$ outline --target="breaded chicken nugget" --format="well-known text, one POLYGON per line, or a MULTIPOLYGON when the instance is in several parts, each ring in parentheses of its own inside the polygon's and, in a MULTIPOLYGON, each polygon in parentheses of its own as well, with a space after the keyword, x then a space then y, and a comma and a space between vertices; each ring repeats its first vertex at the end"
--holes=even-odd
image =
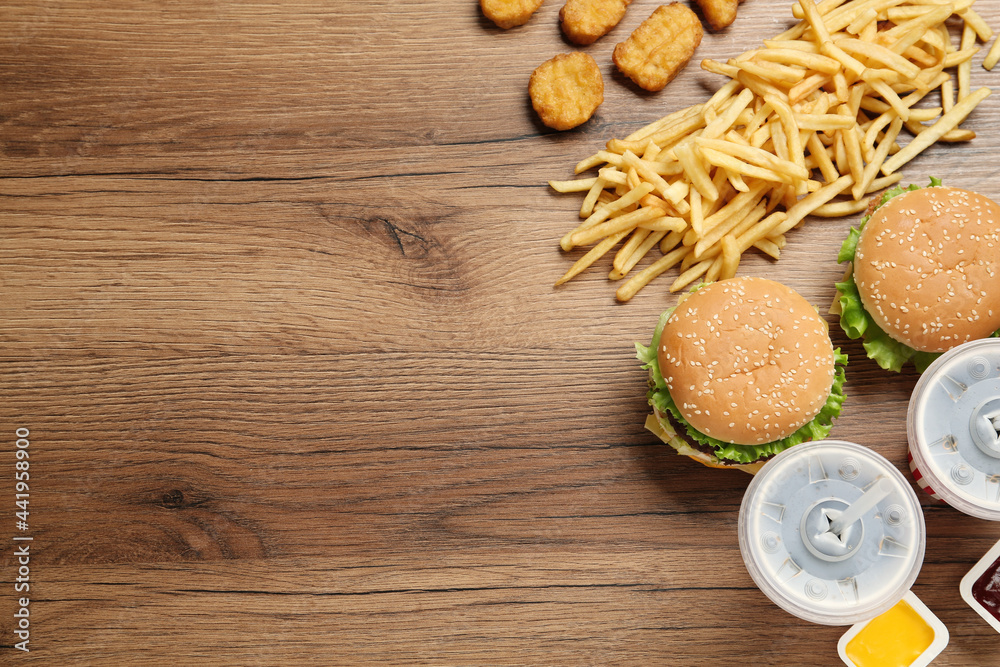
POLYGON ((506 29, 524 24, 542 4, 543 0, 480 0, 480 6, 483 14, 501 28, 506 29))
POLYGON ((665 87, 688 62, 701 42, 703 30, 700 20, 696 14, 686 6, 678 3, 659 6, 625 41, 617 44, 613 53, 613 60, 620 71, 642 88, 649 91, 658 91, 665 87))
POLYGON ((589 45, 606 34, 621 21, 631 0, 567 0, 560 12, 559 16, 562 29, 567 38, 573 43, 581 45, 589 45))
POLYGON ((545 125, 557 130, 567 130, 586 122, 603 101, 604 84, 600 70, 595 60, 588 53, 574 52, 567 54, 559 54, 537 67, 531 75, 529 83, 529 93, 534 109, 545 125))
POLYGON ((716 31, 721 30, 732 24, 736 17, 738 6, 742 0, 696 0, 696 1, 711 29, 716 31))

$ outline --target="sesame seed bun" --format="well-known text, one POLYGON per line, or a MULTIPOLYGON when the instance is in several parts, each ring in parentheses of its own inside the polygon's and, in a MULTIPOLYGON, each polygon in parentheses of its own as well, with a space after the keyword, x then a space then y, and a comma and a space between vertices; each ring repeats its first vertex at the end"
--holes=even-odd
POLYGON ((681 415, 697 430, 720 441, 741 445, 758 445, 788 437, 819 414, 830 394, 835 378, 835 358, 826 323, 807 300, 790 288, 768 279, 749 277, 726 280, 704 286, 680 303, 664 325, 657 350, 658 367, 681 415))
POLYGON ((854 277, 862 304, 878 326, 894 339, 918 351, 942 352, 967 341, 987 337, 1000 327, 1000 206, 989 198, 963 189, 937 186, 914 190, 895 197, 875 210, 860 233, 853 266, 854 277))

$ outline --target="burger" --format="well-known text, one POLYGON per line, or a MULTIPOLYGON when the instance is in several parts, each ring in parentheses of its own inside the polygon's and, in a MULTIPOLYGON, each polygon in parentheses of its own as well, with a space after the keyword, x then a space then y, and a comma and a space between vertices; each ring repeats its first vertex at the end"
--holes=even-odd
POLYGON ((739 469, 754 473, 771 457, 798 443, 826 438, 843 406, 846 356, 832 346, 826 322, 806 299, 783 284, 763 278, 742 277, 701 285, 661 316, 649 347, 637 344, 637 356, 649 373, 648 402, 652 409, 645 426, 676 451, 710 467, 739 469))
POLYGON ((929 187, 894 187, 875 200, 857 229, 852 228, 839 253, 838 261, 851 263, 843 280, 836 284, 838 295, 834 310, 840 313, 840 325, 850 339, 862 339, 866 353, 884 369, 898 372, 910 361, 920 373, 944 351, 971 340, 1000 335, 1000 205, 985 196, 964 189, 942 186, 940 180, 932 178, 929 187))

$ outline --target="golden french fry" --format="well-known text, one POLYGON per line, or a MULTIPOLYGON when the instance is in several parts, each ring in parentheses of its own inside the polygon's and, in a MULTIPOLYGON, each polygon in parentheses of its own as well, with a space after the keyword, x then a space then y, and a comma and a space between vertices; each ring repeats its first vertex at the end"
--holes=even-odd
POLYGON ((697 259, 715 254, 709 251, 719 243, 724 236, 731 234, 738 235, 743 229, 751 227, 764 217, 768 208, 762 203, 756 205, 742 216, 732 218, 724 223, 717 226, 695 244, 692 256, 697 259))
MULTIPOLYGON (((793 85, 805 78, 805 70, 771 62, 739 61, 736 65, 741 69, 763 80, 779 85, 793 85)), ((734 60, 728 64, 735 64, 734 60)))
POLYGON ((559 181, 549 180, 549 186, 558 192, 563 193, 587 191, 597 182, 597 177, 592 178, 576 179, 559 181))
POLYGON ((859 55, 870 61, 880 63, 897 72, 907 78, 914 78, 920 74, 920 67, 906 59, 901 55, 876 43, 869 42, 859 39, 842 38, 833 42, 840 48, 850 54, 859 55))
POLYGON ((726 279, 735 277, 740 262, 741 252, 735 237, 731 234, 723 237, 721 242, 722 250, 720 272, 720 279, 726 279))
POLYGON ((616 267, 609 278, 615 280, 620 279, 627 275, 642 258, 666 236, 666 232, 662 232, 652 231, 641 243, 621 264, 621 266, 613 265, 616 267), (614 276, 614 271, 617 271, 617 276, 614 276))
MULTIPOLYGON (((803 179, 795 179, 787 173, 783 173, 766 167, 760 167, 741 160, 731 155, 711 148, 702 147, 702 154, 708 163, 725 169, 730 172, 730 180, 733 181, 732 174, 741 177, 733 186, 739 185, 736 189, 745 192, 750 189, 742 179, 743 176, 769 181, 792 183, 803 179)), ((798 164, 793 166, 798 168, 798 164)))
POLYGON ((881 81, 870 81, 869 83, 875 91, 879 93, 894 111, 905 121, 909 119, 909 108, 896 93, 889 84, 881 81))
POLYGON ((840 69, 839 61, 815 52, 810 52, 785 46, 763 49, 756 52, 755 59, 787 65, 796 65, 808 71, 832 75, 840 69))
POLYGON ((599 198, 608 182, 599 176, 594 182, 584 199, 581 205, 579 214, 581 218, 587 218, 592 214, 599 198))
MULTIPOLYGON (((980 50, 978 47, 970 47, 947 54, 942 62, 945 69, 958 66, 971 60, 980 50)), ((971 67, 971 62, 969 66, 971 67)))
MULTIPOLYGON (((860 213, 869 203, 871 194, 901 181, 900 167, 935 142, 970 141, 976 133, 959 126, 990 90, 969 91, 972 60, 982 42, 992 39, 993 32, 973 9, 971 0, 795 0, 793 12, 801 22, 757 48, 723 62, 705 59, 701 68, 727 78, 709 101, 676 111, 621 139, 609 139, 604 149, 576 164, 576 173, 598 168, 595 178, 549 182, 555 192, 586 192, 579 215, 584 221, 560 240, 564 248, 597 243, 573 266, 571 278, 619 243, 608 277, 613 281, 629 277, 616 291, 616 298, 626 302, 655 277, 677 266, 680 274, 669 286, 673 292, 695 281, 735 276, 743 253, 754 247, 777 260, 785 243, 785 234, 810 217, 836 217, 860 213), (946 20, 954 15, 963 20, 961 43, 954 46, 946 20), (662 256, 644 269, 629 275, 657 244, 662 256), (935 89, 940 92, 940 106, 917 104, 935 89)), ((988 70, 1000 60, 1000 40, 993 42, 983 64, 988 70)))
POLYGON ((956 128, 975 108, 981 102, 992 93, 990 89, 983 87, 957 103, 933 125, 910 141, 902 150, 886 160, 881 169, 882 173, 886 175, 891 174, 935 142, 946 133, 956 128))
POLYGON ((768 216, 740 234, 737 238, 737 246, 741 254, 753 246, 759 241, 766 238, 782 223, 788 218, 785 212, 777 211, 768 216))
POLYGON ((952 13, 951 7, 944 5, 934 7, 922 15, 896 25, 891 29, 881 32, 878 38, 879 42, 895 52, 901 54, 918 42, 924 39, 931 27, 942 24, 952 13))
MULTIPOLYGON (((705 219, 701 238, 705 237, 720 225, 731 219, 740 219, 755 206, 762 197, 769 184, 762 181, 755 184, 750 191, 737 194, 724 206, 717 210, 705 219)), ((699 237, 692 235, 690 230, 685 236, 685 245, 693 245, 697 242, 699 237)))
POLYGON ((854 199, 859 200, 864 196, 878 172, 879 168, 884 162, 903 125, 903 120, 897 116, 892 122, 875 152, 875 156, 865 167, 861 179, 854 184, 852 191, 854 199))
MULTIPOLYGON (((863 10, 858 12, 852 19, 850 23, 845 28, 846 32, 858 36, 862 36, 872 23, 876 22, 878 17, 878 11, 871 7, 868 7, 863 10)), ((891 11, 890 8, 887 13, 891 11)))
POLYGON ((677 155, 692 186, 698 189, 703 199, 712 200, 718 199, 719 193, 701 159, 695 154, 693 146, 689 141, 676 146, 674 150, 677 155))
POLYGON ((993 35, 993 31, 989 26, 974 9, 970 8, 958 12, 959 16, 963 19, 965 25, 971 27, 976 34, 980 41, 985 42, 989 41, 993 35))
MULTIPOLYGON (((846 155, 849 172, 855 182, 861 179, 864 168, 864 162, 861 150, 860 138, 855 126, 840 131, 846 155)), ((849 116, 850 110, 846 107, 841 106, 839 110, 844 116, 849 116)))
POLYGON ((846 174, 835 181, 808 195, 800 200, 786 212, 786 219, 775 228, 773 235, 782 235, 803 221, 807 215, 820 206, 827 203, 849 187, 853 182, 853 178, 850 174, 846 174))
POLYGON ((865 198, 858 200, 853 199, 829 203, 818 207, 812 211, 811 215, 818 217, 834 218, 857 214, 866 210, 870 202, 870 198, 865 198))
POLYGON ((712 262, 709 266, 708 270, 704 273, 703 282, 713 282, 719 279, 721 273, 722 255, 718 255, 713 258, 712 262))
POLYGON ((612 274, 616 272, 620 272, 625 263, 631 256, 642 244, 652 232, 649 230, 636 227, 631 233, 628 239, 619 249, 612 262, 613 269, 612 274))
MULTIPOLYGON (((965 61, 960 64, 957 68, 958 94, 958 100, 964 99, 970 94, 971 84, 971 62, 965 61)), ((974 42, 976 36, 973 28, 967 22, 963 28, 961 40, 961 47, 963 50, 971 47, 974 42)))
POLYGON ((634 205, 644 196, 651 193, 653 185, 645 183, 630 191, 613 202, 600 207, 595 208, 594 212, 579 226, 574 230, 566 234, 561 241, 562 248, 568 251, 575 245, 571 240, 574 234, 591 228, 601 223, 617 212, 634 205))
POLYGON ((845 116, 840 114, 820 114, 800 113, 795 115, 797 125, 800 130, 809 130, 826 132, 844 129, 854 129, 857 125, 857 120, 849 115, 845 116))
POLYGON ((631 278, 616 291, 616 300, 623 302, 628 301, 643 287, 655 278, 678 264, 691 251, 687 246, 681 246, 666 254, 648 267, 631 278))
POLYGON ((757 248, 774 259, 776 260, 780 258, 780 254, 781 246, 773 240, 766 238, 753 243, 753 247, 757 248))
POLYGON ((996 38, 983 61, 983 67, 988 70, 992 70, 1000 59, 1000 38, 996 38))
POLYGON ((642 208, 616 216, 598 224, 576 231, 570 236, 569 243, 570 248, 578 246, 588 245, 608 235, 625 230, 630 231, 639 224, 662 216, 662 211, 658 208, 642 208))
POLYGON ((698 278, 707 272, 715 260, 713 259, 704 260, 693 265, 678 276, 669 288, 669 292, 676 292, 688 286, 698 278))
POLYGON ((704 218, 704 210, 702 204, 702 199, 699 191, 695 188, 691 188, 690 193, 690 207, 691 211, 690 218, 690 226, 699 237, 703 232, 704 218))
POLYGON ((878 177, 871 183, 866 193, 869 194, 882 190, 897 184, 902 180, 902 174, 898 172, 890 175, 878 177))
POLYGON ((626 230, 607 237, 588 251, 584 256, 577 260, 574 264, 555 284, 557 286, 565 283, 583 271, 599 259, 605 254, 630 232, 626 230))
POLYGON ((670 216, 660 216, 647 221, 640 221, 636 227, 658 232, 683 231, 689 227, 688 223, 684 219, 670 216))

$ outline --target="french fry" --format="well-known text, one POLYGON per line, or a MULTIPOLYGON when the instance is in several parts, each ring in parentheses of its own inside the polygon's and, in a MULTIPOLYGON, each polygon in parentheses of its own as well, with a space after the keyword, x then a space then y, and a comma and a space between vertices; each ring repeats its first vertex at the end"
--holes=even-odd
POLYGON ((596 184, 597 177, 590 178, 576 179, 559 181, 549 180, 549 186, 558 192, 563 193, 586 191, 590 190, 596 184))
POLYGON ((983 87, 957 103, 933 125, 917 136, 899 152, 894 155, 883 164, 881 170, 883 174, 887 175, 891 174, 934 143, 948 132, 956 128, 975 108, 983 100, 991 94, 990 89, 983 87))
POLYGON ((898 116, 892 120, 889 128, 883 137, 872 160, 865 166, 861 179, 854 184, 852 194, 855 200, 861 200, 878 173, 879 168, 884 162, 903 125, 903 120, 898 116))
POLYGON ((634 251, 626 258, 622 260, 620 264, 613 263, 614 269, 609 278, 614 280, 622 278, 629 273, 634 266, 654 247, 666 236, 666 232, 657 232, 655 231, 650 233, 634 251))
POLYGON ((621 231, 630 231, 641 223, 664 217, 661 210, 657 208, 642 208, 613 217, 605 221, 575 232, 570 236, 569 243, 571 247, 588 245, 608 235, 615 234, 621 231))
POLYGON ((690 250, 688 247, 682 246, 669 252, 625 283, 616 291, 616 297, 618 301, 625 302, 629 300, 642 288, 658 276, 677 265, 690 250))
MULTIPOLYGON (((614 294, 625 302, 656 277, 676 267, 680 273, 668 286, 674 292, 696 281, 735 276, 744 254, 753 248, 778 260, 789 232, 811 217, 826 218, 857 214, 866 209, 872 194, 901 181, 900 168, 936 142, 972 141, 976 133, 960 124, 990 93, 989 89, 970 90, 972 59, 994 33, 966 0, 794 0, 793 13, 800 22, 756 48, 724 61, 702 60, 702 68, 727 79, 708 101, 676 111, 620 139, 610 138, 603 149, 576 164, 577 179, 549 181, 554 191, 586 193, 580 211, 582 222, 559 241, 564 249, 593 245, 560 281, 567 281, 616 247, 608 279, 624 281, 614 294), (961 20, 960 42, 953 45, 948 23, 961 20), (938 90, 941 104, 932 107, 924 98, 938 90), (582 173, 596 169, 597 177, 585 178, 582 173), (657 245, 660 258, 649 257, 657 245)), ((1000 61, 999 38, 992 43, 982 65, 989 70, 1000 61)))
POLYGON ((764 217, 766 210, 766 206, 758 204, 742 216, 732 218, 724 223, 717 226, 695 244, 692 256, 696 259, 713 255, 711 249, 719 243, 723 237, 732 233, 738 233, 741 227, 750 227, 764 217))
POLYGON ((617 273, 625 274, 622 270, 626 262, 639 248, 653 231, 636 226, 632 231, 627 241, 621 246, 616 254, 612 263, 613 270, 609 277, 610 278, 617 273))
POLYGON ((897 184, 902 180, 902 174, 898 172, 887 176, 877 177, 870 185, 866 193, 867 194, 882 190, 897 184))
POLYGON ((618 233, 608 236, 588 251, 584 256, 577 260, 574 264, 554 285, 558 286, 565 283, 586 269, 599 259, 618 243, 622 239, 628 235, 629 231, 622 231, 618 233))
POLYGON ((846 52, 855 55, 860 55, 870 62, 872 61, 883 64, 907 78, 916 78, 920 72, 920 68, 899 54, 878 44, 858 39, 844 39, 835 40, 835 44, 846 52))
POLYGON ((698 189, 703 199, 715 201, 719 198, 719 193, 704 164, 695 153, 691 143, 683 143, 674 148, 688 178, 694 188, 698 189))
POLYGON ((866 210, 870 202, 870 198, 865 198, 858 200, 854 199, 829 203, 818 207, 812 211, 811 215, 818 217, 834 218, 857 214, 866 210))
POLYGON ((721 242, 722 252, 721 264, 719 274, 720 279, 727 279, 735 277, 740 262, 741 252, 735 237, 731 234, 723 237, 721 242))
MULTIPOLYGON (((864 168, 864 162, 861 150, 860 139, 854 126, 840 131, 843 142, 846 155, 849 172, 855 182, 861 179, 864 168)), ((844 115, 848 115, 851 112, 845 107, 841 107, 839 111, 844 115)))
POLYGON ((617 212, 634 205, 644 196, 652 192, 654 185, 645 183, 637 188, 633 189, 613 202, 600 207, 596 207, 593 213, 576 229, 564 236, 561 244, 564 250, 569 250, 575 245, 580 245, 571 241, 574 234, 591 228, 601 223, 617 212))
POLYGON ((987 70, 992 70, 1000 59, 1000 38, 996 38, 983 61, 983 67, 987 70))
POLYGON ((803 221, 807 215, 820 206, 827 203, 849 187, 853 183, 853 178, 850 174, 846 174, 835 181, 808 195, 800 200, 786 212, 786 219, 775 228, 773 235, 782 235, 803 221))
POLYGON ((776 260, 780 258, 780 254, 781 246, 776 241, 766 238, 759 240, 752 245, 761 251, 776 260))
MULTIPOLYGON (((958 95, 959 102, 970 94, 971 82, 971 62, 964 60, 957 68, 958 95)), ((968 23, 964 23, 961 41, 961 47, 963 50, 971 47, 975 39, 975 31, 968 23)))
POLYGON ((957 12, 967 26, 972 28, 980 41, 987 42, 993 37, 993 31, 989 26, 971 6, 963 11, 957 12))
POLYGON ((671 285, 669 289, 670 292, 676 292, 688 286, 701 276, 705 274, 714 262, 713 258, 698 262, 681 273, 678 277, 671 285))

